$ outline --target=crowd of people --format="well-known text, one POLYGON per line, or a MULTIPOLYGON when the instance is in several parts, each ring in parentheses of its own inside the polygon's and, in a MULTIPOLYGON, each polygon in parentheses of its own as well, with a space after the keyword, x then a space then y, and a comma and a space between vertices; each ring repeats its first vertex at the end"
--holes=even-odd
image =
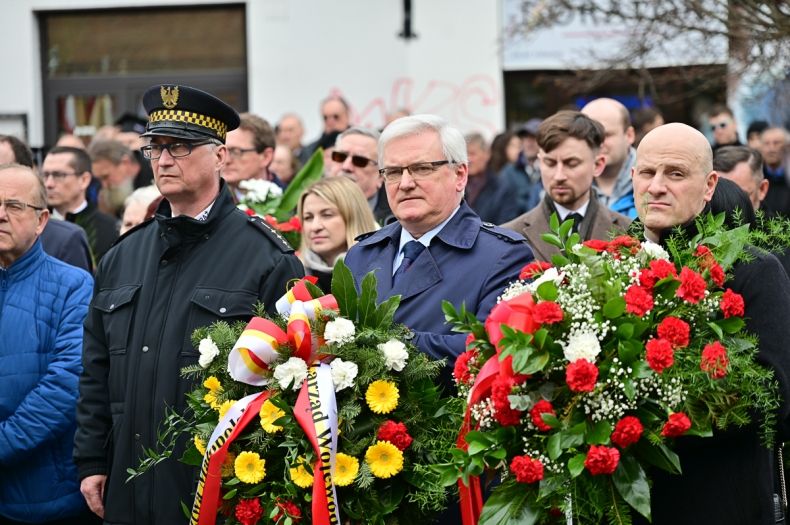
MULTIPOLYGON (((452 367, 466 340, 445 323, 440 303, 447 300, 484 320, 505 288, 531 260, 549 261, 559 250, 541 239, 553 214, 570 221, 583 240, 606 239, 629 230, 659 244, 676 225, 690 228, 695 217, 709 210, 731 212, 738 207, 750 221, 759 208, 769 215, 790 215, 788 130, 762 122, 751 123, 746 144, 741 144, 733 112, 722 105, 709 111, 713 145, 697 130, 681 123, 667 123, 654 107, 631 112, 615 99, 598 98, 578 110, 562 110, 543 119, 533 118, 489 140, 477 131, 464 135, 439 116, 399 114, 381 130, 352 126, 349 103, 335 96, 321 102, 324 130, 314 141, 305 144, 300 117, 288 112, 274 126, 257 114, 241 113, 209 94, 187 86, 161 85, 147 90, 143 99, 148 119, 124 116, 115 127, 100 130, 89 145, 64 135, 36 167, 29 147, 16 137, 0 136, 0 384, 0 519, 1 523, 105 524, 186 523, 181 507, 194 490, 194 470, 172 459, 127 483, 127 469, 135 467, 144 449, 154 447, 168 408, 184 409, 191 384, 178 371, 199 359, 190 337, 194 329, 219 320, 249 320, 257 301, 271 312, 291 280, 312 274, 329 293, 333 266, 344 259, 358 283, 368 271, 376 274, 379 300, 398 294, 402 299, 394 319, 414 331, 413 345, 452 367), (318 148, 323 149, 324 175, 301 193, 294 212, 302 224, 301 245, 292 247, 266 221, 238 210, 245 180, 264 179, 284 189, 318 148)), ((684 476, 655 478, 654 523, 773 524, 779 475, 774 453, 761 447, 756 429, 747 427, 681 452, 684 476)), ((730 285, 746 297, 749 327, 760 339, 760 360, 775 371, 783 397, 779 421, 790 416, 790 355, 781 345, 790 338, 789 259, 783 251, 739 267, 730 285)), ((452 508, 439 522, 459 523, 452 508)))

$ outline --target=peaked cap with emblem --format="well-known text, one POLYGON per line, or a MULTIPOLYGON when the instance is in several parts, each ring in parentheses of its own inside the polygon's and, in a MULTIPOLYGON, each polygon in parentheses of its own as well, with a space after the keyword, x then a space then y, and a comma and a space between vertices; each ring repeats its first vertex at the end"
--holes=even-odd
POLYGON ((201 140, 209 138, 217 139, 224 143, 228 131, 238 128, 240 121, 238 113, 229 105, 210 94, 195 88, 181 85, 157 85, 148 89, 143 96, 143 105, 150 116, 143 137, 158 136, 167 136, 192 140, 201 140))

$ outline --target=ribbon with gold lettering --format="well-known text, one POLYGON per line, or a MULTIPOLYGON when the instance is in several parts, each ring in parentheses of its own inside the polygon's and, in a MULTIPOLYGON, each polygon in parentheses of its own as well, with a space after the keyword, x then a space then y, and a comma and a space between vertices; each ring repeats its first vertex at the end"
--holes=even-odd
MULTIPOLYGON (((271 380, 270 369, 281 360, 281 347, 290 346, 294 356, 305 360, 315 380, 310 384, 310 374, 303 384, 294 411, 300 424, 320 459, 316 462, 316 482, 312 506, 315 523, 339 523, 339 515, 331 473, 337 446, 337 410, 329 364, 316 363, 318 345, 314 344, 309 322, 316 319, 322 310, 338 310, 337 302, 331 294, 313 299, 301 279, 276 304, 278 313, 289 318, 285 332, 274 322, 256 317, 247 325, 228 356, 228 371, 234 380, 256 386, 268 386, 271 380), (306 415, 300 421, 299 412, 306 415), (317 520, 316 516, 326 517, 317 520)), ((191 525, 213 525, 221 497, 221 469, 229 446, 259 413, 261 405, 270 395, 270 391, 266 391, 248 396, 234 403, 216 427, 207 446, 192 512, 191 525)))

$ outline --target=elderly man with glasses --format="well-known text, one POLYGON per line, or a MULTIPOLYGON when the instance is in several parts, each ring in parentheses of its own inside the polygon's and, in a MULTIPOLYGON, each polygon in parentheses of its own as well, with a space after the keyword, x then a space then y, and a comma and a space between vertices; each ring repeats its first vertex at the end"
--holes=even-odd
POLYGON ((375 232, 367 234, 349 250, 345 260, 359 283, 368 271, 376 271, 379 300, 398 294, 403 298, 394 319, 415 331, 414 342, 421 350, 437 359, 446 358, 448 367, 452 367, 457 356, 464 351, 465 335, 453 333, 444 320, 441 308, 442 300, 448 300, 459 308, 462 304, 481 319, 485 318, 507 284, 518 277, 520 269, 534 258, 522 235, 482 221, 463 199, 468 173, 466 145, 463 135, 439 117, 432 115, 414 115, 393 121, 382 133, 378 147, 378 164, 390 206, 397 221, 375 232))
POLYGON ((342 133, 337 137, 335 147, 331 155, 332 164, 329 171, 332 176, 342 175, 351 179, 359 186, 367 200, 377 222, 383 225, 393 217, 388 202, 377 160, 377 144, 379 137, 378 131, 360 127, 352 127, 342 133))
POLYGON ((93 285, 90 274, 46 254, 39 239, 49 219, 44 184, 31 168, 17 164, 0 165, 0 477, 0 522, 9 524, 28 523, 90 524, 99 521, 92 517, 80 494, 77 472, 71 457, 71 446, 76 426, 74 413, 77 400, 77 378, 79 373, 84 321, 93 285))
POLYGON ((240 181, 256 179, 270 181, 284 189, 285 185, 269 169, 274 157, 275 136, 270 124, 260 116, 249 113, 241 113, 240 118, 240 124, 238 128, 227 133, 226 146, 228 150, 228 156, 222 175, 236 197, 240 199, 245 192, 239 188, 240 181))
POLYGON ((230 106, 209 94, 186 86, 163 85, 147 89, 142 101, 150 116, 145 135, 151 142, 141 148, 144 156, 151 162, 157 186, 164 198, 153 218, 128 231, 106 255, 97 269, 95 291, 85 325, 84 370, 81 376, 74 455, 81 481, 81 489, 91 509, 109 524, 184 524, 188 521, 181 510, 182 503, 190 504, 194 487, 194 470, 174 459, 166 461, 142 477, 126 483, 127 468, 137 466, 141 450, 155 446, 160 425, 170 408, 182 412, 193 381, 180 375, 181 368, 197 363, 199 353, 190 340, 193 330, 220 320, 230 322, 250 320, 255 302, 261 302, 273 313, 275 302, 285 292, 288 281, 303 276, 302 266, 287 243, 258 217, 248 217, 235 207, 228 185, 219 175, 228 159, 227 132, 239 126, 239 116, 230 106))

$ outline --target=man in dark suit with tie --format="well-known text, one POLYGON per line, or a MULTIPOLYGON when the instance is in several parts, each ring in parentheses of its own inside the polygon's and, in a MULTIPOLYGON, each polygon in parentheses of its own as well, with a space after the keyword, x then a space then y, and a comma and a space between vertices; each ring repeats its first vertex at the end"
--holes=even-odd
POLYGON ((523 234, 539 260, 550 261, 552 256, 559 253, 559 248, 549 244, 541 239, 541 235, 550 231, 549 220, 552 213, 557 213, 561 221, 574 220, 574 231, 578 232, 583 240, 598 239, 608 240, 612 231, 623 233, 631 222, 628 217, 610 210, 598 203, 592 181, 604 171, 605 158, 599 151, 606 135, 601 124, 580 112, 572 111, 560 111, 542 122, 538 129, 537 141, 540 148, 538 155, 540 173, 545 193, 544 201, 528 212, 502 226, 523 234))
POLYGON ((435 358, 447 358, 449 367, 464 349, 465 335, 453 333, 444 320, 440 304, 446 299, 458 307, 463 304, 481 320, 486 317, 507 284, 518 277, 520 269, 534 258, 522 236, 484 222, 463 200, 468 174, 467 152, 463 135, 441 118, 433 115, 417 115, 398 119, 387 126, 380 137, 378 148, 378 163, 391 210, 398 221, 363 237, 350 249, 345 259, 359 285, 366 272, 374 271, 377 279, 379 299, 400 294, 401 303, 394 319, 415 331, 414 342, 419 349, 435 358))

